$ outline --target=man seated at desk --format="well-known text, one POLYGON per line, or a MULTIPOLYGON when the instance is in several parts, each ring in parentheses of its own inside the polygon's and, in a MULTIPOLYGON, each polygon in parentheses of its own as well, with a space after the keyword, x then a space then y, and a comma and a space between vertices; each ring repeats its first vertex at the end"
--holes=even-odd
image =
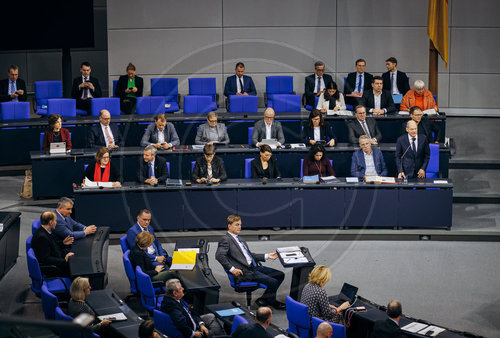
POLYGON ((128 248, 131 249, 136 245, 136 238, 138 234, 145 231, 148 232, 154 236, 154 241, 147 249, 146 253, 153 263, 155 265, 166 265, 170 266, 172 262, 172 258, 168 254, 162 247, 155 234, 153 227, 151 226, 151 222, 152 216, 150 211, 146 209, 139 210, 137 217, 137 223, 130 227, 127 233, 127 240, 128 248))
POLYGON ((399 322, 402 315, 402 308, 401 303, 397 300, 391 300, 387 306, 386 312, 389 317, 385 320, 379 320, 375 322, 372 333, 371 338, 400 338, 407 337, 402 332, 399 326, 399 322))
POLYGON ((184 337, 195 337, 197 338, 221 335, 225 334, 221 324, 217 321, 214 314, 207 314, 199 316, 192 312, 188 307, 187 303, 182 299, 184 295, 184 289, 178 279, 171 279, 166 282, 165 289, 165 296, 161 304, 161 311, 169 315, 176 328, 182 333, 184 337))
POLYGON ((151 145, 158 149, 168 149, 172 147, 180 144, 180 140, 173 124, 167 121, 165 113, 160 113, 155 116, 155 123, 148 126, 141 140, 140 145, 144 147, 151 145))
POLYGON ((379 76, 374 76, 372 82, 372 89, 365 91, 360 101, 360 104, 365 106, 367 110, 375 116, 378 116, 392 113, 396 110, 391 93, 387 90, 383 90, 383 79, 379 76))
MULTIPOLYGON (((423 113, 421 108, 417 106, 412 106, 409 111, 411 120, 416 121, 418 129, 418 134, 422 134, 425 135, 429 143, 434 143, 438 144, 440 137, 440 129, 433 122, 426 118, 423 118, 423 113)), ((404 122, 401 127, 401 134, 404 134, 406 131, 406 122, 404 122)))
POLYGON ((263 145, 262 140, 265 139, 277 139, 276 147, 279 147, 286 142, 285 141, 284 135, 280 121, 274 121, 275 111, 271 108, 267 108, 264 113, 264 119, 259 121, 255 122, 252 136, 251 140, 253 146, 259 147, 263 145))
POLYGON ((72 200, 66 197, 62 197, 59 201, 55 212, 57 216, 57 224, 54 232, 57 238, 61 241, 65 240, 68 236, 72 237, 76 240, 86 237, 95 233, 97 229, 95 225, 86 226, 72 219, 71 216, 73 205, 74 204, 72 200))
POLYGON ((271 308, 267 307, 259 307, 256 313, 256 318, 255 316, 256 323, 250 324, 240 324, 232 334, 231 337, 234 338, 270 338, 274 336, 268 332, 267 329, 271 323, 272 313, 271 308))
POLYGON ((157 150, 153 145, 148 145, 143 152, 143 156, 138 159, 137 167, 137 171, 136 173, 138 182, 143 183, 149 184, 152 186, 156 185, 159 183, 164 183, 169 176, 169 174, 165 159, 159 156, 156 156, 157 150))
POLYGON ((93 125, 89 131, 88 139, 90 148, 100 147, 115 148, 119 146, 123 146, 122 141, 122 136, 117 125, 110 123, 111 117, 110 113, 107 109, 102 109, 99 114, 99 124, 93 125))
POLYGON ((276 293, 284 278, 284 273, 280 271, 257 264, 257 262, 262 262, 268 259, 276 260, 279 255, 275 252, 264 254, 255 254, 250 251, 247 244, 239 238, 242 223, 240 215, 229 215, 226 221, 228 232, 219 241, 215 257, 227 272, 231 273, 234 277, 236 283, 245 282, 256 282, 264 284, 267 288, 262 297, 256 300, 257 306, 265 306, 270 305, 277 309, 281 310, 285 308, 285 304, 276 300, 276 293))
POLYGON ((224 94, 229 100, 229 96, 234 95, 257 95, 256 89, 253 81, 251 77, 244 74, 245 70, 245 66, 242 62, 238 62, 235 67, 235 75, 228 77, 226 81, 224 90, 224 94))
POLYGON ((351 165, 351 175, 354 177, 362 177, 372 175, 387 176, 387 170, 385 162, 383 156, 382 152, 378 149, 372 148, 371 141, 368 136, 362 135, 359 139, 359 144, 361 149, 359 149, 353 153, 351 165))
POLYGON ((43 274, 52 277, 69 277, 69 270, 68 261, 69 257, 75 254, 71 252, 64 247, 70 246, 73 242, 75 238, 67 236, 62 242, 58 243, 52 234, 55 228, 56 228, 57 220, 56 214, 52 211, 46 211, 40 215, 41 226, 34 232, 32 239, 32 248, 39 263, 43 274), (48 267, 43 266, 55 266, 55 269, 48 267))
POLYGON ((349 142, 352 144, 356 144, 358 140, 361 135, 367 135, 371 141, 372 145, 376 145, 381 141, 382 137, 381 133, 375 120, 373 117, 367 117, 366 111, 366 107, 362 105, 355 106, 355 117, 357 118, 348 123, 349 135, 349 142))
POLYGON ((19 67, 16 65, 10 65, 8 71, 8 78, 0 81, 0 102, 25 102, 27 99, 26 90, 26 86, 25 81, 19 78, 19 67))
POLYGON ((418 128, 416 122, 412 120, 407 122, 407 133, 399 137, 397 141, 395 155, 396 165, 398 172, 398 179, 407 178, 426 178, 426 170, 430 157, 430 151, 429 144, 425 135, 421 134, 418 134, 418 128))

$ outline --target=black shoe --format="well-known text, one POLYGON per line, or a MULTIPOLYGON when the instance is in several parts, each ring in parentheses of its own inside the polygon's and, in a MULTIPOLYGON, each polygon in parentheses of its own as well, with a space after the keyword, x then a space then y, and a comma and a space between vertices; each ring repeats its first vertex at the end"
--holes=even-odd
POLYGON ((276 301, 271 304, 276 310, 282 310, 286 309, 286 307, 285 303, 279 302, 280 301, 276 301))
POLYGON ((259 298, 255 300, 256 305, 260 307, 264 306, 268 306, 268 302, 263 298, 259 298))

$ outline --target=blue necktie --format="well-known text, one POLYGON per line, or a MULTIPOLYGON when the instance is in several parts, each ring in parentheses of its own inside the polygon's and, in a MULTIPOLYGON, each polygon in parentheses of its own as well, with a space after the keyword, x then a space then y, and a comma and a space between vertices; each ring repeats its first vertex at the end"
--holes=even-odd
POLYGON ((236 237, 237 239, 245 251, 251 259, 251 262, 252 266, 256 267, 257 265, 251 254, 246 246, 237 235, 236 237))
POLYGON ((317 88, 315 92, 316 93, 318 93, 321 89, 321 77, 318 76, 317 81, 317 88))
POLYGON ((359 80, 357 90, 359 92, 363 91, 361 90, 362 86, 362 74, 359 75, 359 80))
POLYGON ((155 176, 154 173, 154 169, 153 164, 151 161, 149 164, 149 176, 150 178, 155 176))
MULTIPOLYGON (((16 91, 16 89, 15 82, 11 81, 9 81, 9 95, 15 93, 16 91)), ((18 97, 16 97, 11 100, 13 102, 18 102, 18 97)))

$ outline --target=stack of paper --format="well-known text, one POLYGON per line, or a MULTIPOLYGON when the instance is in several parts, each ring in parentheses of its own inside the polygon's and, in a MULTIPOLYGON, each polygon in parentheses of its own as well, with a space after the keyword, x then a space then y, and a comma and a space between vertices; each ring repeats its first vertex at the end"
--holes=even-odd
POLYGON ((413 322, 401 328, 403 330, 409 332, 415 333, 427 327, 428 325, 422 323, 414 322, 413 322))
POLYGON ((106 315, 98 316, 98 319, 102 321, 104 319, 108 319, 114 321, 120 321, 127 320, 127 318, 124 313, 113 313, 115 314, 110 314, 106 315))
POLYGON ((278 248, 277 251, 283 261, 284 264, 289 264, 306 263, 309 261, 308 260, 304 255, 301 250, 298 246, 294 246, 290 247, 278 248))
POLYGON ((112 188, 112 182, 94 182, 85 177, 84 181, 83 188, 97 188, 101 187, 108 188, 112 188))

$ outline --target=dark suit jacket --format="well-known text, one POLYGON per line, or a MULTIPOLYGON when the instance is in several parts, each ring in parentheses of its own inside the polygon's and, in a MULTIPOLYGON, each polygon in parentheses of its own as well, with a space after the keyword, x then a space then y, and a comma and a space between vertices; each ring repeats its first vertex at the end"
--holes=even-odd
MULTIPOLYGON (((358 77, 358 73, 357 72, 353 72, 348 74, 345 84, 344 89, 344 95, 350 94, 354 91, 356 90, 356 78, 358 77)), ((373 75, 369 73, 365 72, 364 75, 364 79, 363 92, 364 92, 372 88, 371 85, 373 77, 373 75)))
MULTIPOLYGON (((191 177, 192 181, 196 181, 198 179, 203 177, 207 178, 208 174, 207 167, 207 161, 203 155, 196 160, 191 177)), ((220 157, 215 156, 212 160, 212 177, 223 181, 227 179, 227 176, 223 161, 220 157)))
MULTIPOLYGON (((123 98, 121 99, 126 98, 127 93, 125 93, 126 88, 127 90, 128 84, 128 79, 129 79, 128 75, 123 75, 121 76, 120 76, 115 89, 115 96, 118 97, 123 98)), ((137 92, 135 93, 136 97, 142 97, 143 95, 143 84, 144 86, 143 78, 138 76, 135 76, 135 87, 137 88, 137 92)))
MULTIPOLYGON (((80 76, 76 78, 73 80, 72 89, 72 95, 71 93, 72 98, 77 99, 81 99, 84 90, 77 87, 83 82, 81 74, 80 76)), ((89 81, 93 84, 94 88, 94 91, 93 91, 89 89, 89 91, 93 98, 98 98, 102 96, 102 93, 99 81, 96 77, 89 76, 89 81)))
MULTIPOLYGON (((253 160, 252 160, 250 165, 251 169, 251 178, 263 178, 265 173, 260 159, 260 155, 253 160)), ((275 156, 271 156, 271 157, 268 162, 268 167, 269 177, 267 178, 274 178, 281 177, 277 161, 275 156)))
POLYGON ((139 266, 142 270, 145 273, 151 277, 153 277, 158 274, 150 258, 145 251, 141 250, 138 246, 134 244, 134 245, 130 251, 129 258, 132 265, 135 271, 136 266, 139 266))
MULTIPOLYGON (((164 183, 169 176, 168 167, 167 169, 166 160, 162 157, 156 155, 155 157, 154 170, 155 176, 158 180, 159 183, 164 183)), ((143 183, 147 179, 149 179, 149 163, 144 162, 143 156, 138 158, 136 176, 138 182, 143 183)))
MULTIPOLYGON (((0 81, 0 102, 8 102, 12 100, 9 94, 8 95, 9 85, 9 80, 8 78, 0 81)), ((16 81, 16 86, 17 90, 22 90, 24 91, 23 95, 19 95, 18 97, 18 101, 26 101, 27 97, 26 90, 26 86, 25 81, 19 78, 16 81)))
MULTIPOLYGON (((396 81, 397 87, 400 93, 404 96, 406 92, 410 90, 409 81, 407 74, 398 70, 397 73, 396 77, 396 81)), ((391 86, 390 71, 388 71, 382 74, 383 82, 383 90, 387 90, 391 93, 391 86)))
MULTIPOLYGON (((429 142, 430 143, 434 143, 434 142, 439 140, 440 138, 440 129, 431 121, 430 121, 426 118, 422 118, 420 123, 418 125, 418 134, 424 134, 429 142), (434 131, 434 135, 433 137, 433 133, 434 131)), ((406 134, 406 129, 407 121, 406 121, 402 123, 401 128, 401 135, 406 134)))
MULTIPOLYGON (((105 143, 105 137, 100 123, 92 126, 88 134, 89 148, 99 148, 107 145, 105 143)), ((120 146, 120 147, 124 145, 124 141, 122 137, 121 133, 117 125, 109 123, 109 128, 111 132, 114 139, 116 145, 120 146)))
MULTIPOLYGON (((172 321, 178 330, 186 337, 191 337, 193 331, 197 331, 200 327, 199 325, 203 320, 198 316, 192 312, 190 312, 191 316, 196 324, 196 327, 193 327, 193 324, 187 312, 186 308, 177 301, 171 297, 165 296, 161 304, 161 311, 169 315, 172 321)), ((184 302, 181 298, 180 302, 184 302)))
POLYGON ((419 133, 418 138, 417 153, 415 154, 410 147, 410 143, 408 138, 408 134, 404 134, 397 139, 395 157, 396 165, 398 172, 404 172, 408 178, 416 177, 419 169, 426 170, 430 157, 430 151, 429 144, 425 135, 419 133))
MULTIPOLYGON (((224 90, 224 94, 225 96, 236 95, 237 91, 237 77, 236 75, 232 75, 226 79, 225 87, 224 90)), ((252 79, 250 76, 243 75, 243 92, 245 92, 249 95, 257 95, 256 88, 252 79)))
MULTIPOLYGON (((136 246, 135 241, 138 234, 143 231, 139 224, 137 223, 130 227, 127 233, 127 244, 130 249, 136 246)), ((172 258, 168 254, 162 247, 161 243, 158 241, 153 228, 150 224, 147 229, 149 233, 153 235, 155 239, 153 244, 157 247, 157 255, 166 257, 167 265, 171 266, 172 258)), ((145 253, 149 258, 152 263, 155 259, 155 256, 149 255, 146 251, 145 253)))
MULTIPOLYGON (((328 122, 325 121, 323 127, 320 127, 320 136, 321 140, 327 142, 331 139, 335 139, 335 146, 337 143, 337 139, 331 127, 328 122)), ((314 139, 314 129, 309 127, 309 126, 306 122, 306 124, 302 130, 302 138, 304 142, 308 145, 309 145, 309 140, 314 139)))
MULTIPOLYGON (((253 147, 259 142, 266 138, 266 129, 264 120, 260 120, 256 122, 255 121, 253 133, 251 139, 253 147)), ((286 143, 285 142, 284 134, 280 121, 273 120, 271 127, 271 138, 278 139, 276 140, 282 144, 286 143)))
MULTIPOLYGON (((358 149, 357 151, 353 153, 351 165, 351 176, 356 177, 364 177, 366 169, 366 165, 364 157, 364 153, 362 149, 358 149)), ((372 152, 375 168, 378 175, 383 176, 387 176, 387 170, 385 162, 383 156, 382 152, 378 149, 372 147, 372 152)))
MULTIPOLYGON (((393 101, 392 94, 388 91, 382 90, 381 97, 381 109, 385 109, 388 111, 385 113, 393 113, 396 109, 393 101)), ((367 112, 374 108, 375 104, 374 98, 373 89, 364 91, 360 104, 366 107, 367 112)))
MULTIPOLYGON (((65 252, 62 243, 58 243, 51 233, 50 235, 41 225, 33 234, 32 241, 32 247, 36 257, 38 261, 41 266, 45 265, 52 265, 57 267, 63 271, 68 271, 68 264, 65 259, 65 252)), ((46 273, 50 271, 42 268, 42 273, 46 273)))
MULTIPOLYGON (((365 133, 360 123, 357 119, 355 119, 348 123, 349 135, 349 142, 353 144, 358 144, 360 136, 365 134, 365 133)), ((366 123, 371 137, 376 139, 380 143, 382 136, 380 131, 374 118, 370 117, 366 117, 366 123)))
POLYGON ((375 322, 371 337, 374 338, 403 338, 407 336, 403 333, 398 325, 391 320, 392 319, 387 318, 386 320, 379 320, 375 322))
MULTIPOLYGON (((228 273, 232 266, 243 271, 243 275, 235 277, 236 284, 245 281, 249 281, 253 280, 254 276, 248 265, 247 261, 239 245, 230 233, 226 233, 219 241, 217 250, 215 255, 216 259, 228 273)), ((253 254, 245 241, 243 241, 256 263, 265 261, 265 254, 253 254)))
POLYGON ((261 325, 257 323, 252 323, 254 324, 243 324, 239 325, 235 331, 231 334, 231 337, 238 338, 272 338, 273 336, 261 325))
MULTIPOLYGON (((314 108, 316 108, 315 101, 315 96, 316 96, 314 92, 316 85, 316 74, 308 75, 305 79, 305 91, 304 91, 306 99, 306 105, 308 105, 314 108)), ((327 88, 329 83, 333 82, 333 78, 329 75, 328 74, 324 74, 323 76, 323 80, 325 84, 325 88, 326 86, 327 88)))
MULTIPOLYGON (((46 129, 48 130, 45 130, 43 139, 42 144, 42 150, 46 151, 50 150, 50 144, 53 143, 54 138, 54 134, 52 130, 50 129, 46 129)), ((72 149, 72 145, 69 130, 65 128, 61 128, 61 130, 60 130, 62 142, 66 142, 66 149, 72 149)))

